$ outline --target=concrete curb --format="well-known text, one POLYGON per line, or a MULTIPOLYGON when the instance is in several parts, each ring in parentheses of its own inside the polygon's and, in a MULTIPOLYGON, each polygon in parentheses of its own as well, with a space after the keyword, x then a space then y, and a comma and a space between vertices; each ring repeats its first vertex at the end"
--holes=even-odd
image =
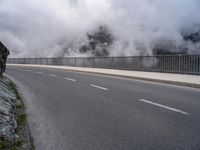
POLYGON ((196 88, 200 88, 200 76, 196 75, 187 75, 181 74, 163 73, 151 72, 131 71, 123 70, 109 69, 91 68, 75 67, 61 66, 41 65, 35 65, 17 64, 8 64, 8 66, 28 67, 42 68, 53 69, 65 70, 77 72, 91 73, 93 74, 106 75, 110 76, 126 78, 131 79, 142 80, 154 82, 164 83, 169 84, 178 85, 196 88))

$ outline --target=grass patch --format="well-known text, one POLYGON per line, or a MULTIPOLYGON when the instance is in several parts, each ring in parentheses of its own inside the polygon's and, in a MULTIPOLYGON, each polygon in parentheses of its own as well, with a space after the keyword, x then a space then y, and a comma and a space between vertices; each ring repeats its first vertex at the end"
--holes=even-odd
POLYGON ((25 125, 27 121, 27 115, 24 113, 20 113, 17 117, 17 123, 18 127, 21 127, 25 125))
POLYGON ((22 99, 19 93, 18 93, 16 84, 11 81, 9 81, 8 84, 8 86, 12 92, 16 95, 17 101, 18 99, 21 103, 21 99, 22 99))
POLYGON ((22 141, 19 140, 13 143, 14 144, 10 144, 10 142, 9 142, 5 139, 0 139, 0 150, 20 150, 21 144, 22 146, 22 141))
POLYGON ((16 103, 16 109, 22 109, 23 107, 23 105, 21 101, 19 100, 17 100, 16 103))

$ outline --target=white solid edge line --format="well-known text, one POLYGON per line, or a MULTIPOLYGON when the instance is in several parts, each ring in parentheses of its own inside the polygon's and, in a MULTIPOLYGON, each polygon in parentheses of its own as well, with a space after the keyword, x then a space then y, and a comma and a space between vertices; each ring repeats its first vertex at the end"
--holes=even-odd
POLYGON ((92 84, 89 85, 92 87, 93 87, 107 91, 108 91, 108 89, 104 87, 99 86, 92 84))
POLYGON ((47 74, 52 77, 56 77, 56 75, 52 74, 47 74))
POLYGON ((76 82, 77 80, 69 78, 64 78, 67 80, 71 81, 76 82))
POLYGON ((140 101, 150 104, 163 108, 169 110, 179 113, 186 115, 189 115, 189 113, 178 109, 167 106, 153 102, 147 100, 141 99, 139 99, 140 101))

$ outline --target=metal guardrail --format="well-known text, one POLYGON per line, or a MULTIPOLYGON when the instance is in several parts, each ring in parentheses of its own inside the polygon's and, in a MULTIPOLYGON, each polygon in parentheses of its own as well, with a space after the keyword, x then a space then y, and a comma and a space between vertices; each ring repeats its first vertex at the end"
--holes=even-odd
POLYGON ((13 64, 28 64, 49 65, 60 65, 64 66, 85 67, 98 68, 115 69, 130 70, 141 71, 162 72, 172 73, 191 74, 195 74, 200 75, 200 55, 169 55, 165 56, 145 56, 123 57, 100 57, 76 58, 10 58, 8 59, 8 63, 13 64))

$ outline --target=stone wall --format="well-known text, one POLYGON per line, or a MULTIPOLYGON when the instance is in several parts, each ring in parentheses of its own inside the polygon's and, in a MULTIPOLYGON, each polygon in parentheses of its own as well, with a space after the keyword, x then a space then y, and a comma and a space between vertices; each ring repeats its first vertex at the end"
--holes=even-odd
POLYGON ((1 76, 3 72, 4 74, 6 67, 7 56, 9 55, 9 51, 0 40, 0 76, 1 76))

